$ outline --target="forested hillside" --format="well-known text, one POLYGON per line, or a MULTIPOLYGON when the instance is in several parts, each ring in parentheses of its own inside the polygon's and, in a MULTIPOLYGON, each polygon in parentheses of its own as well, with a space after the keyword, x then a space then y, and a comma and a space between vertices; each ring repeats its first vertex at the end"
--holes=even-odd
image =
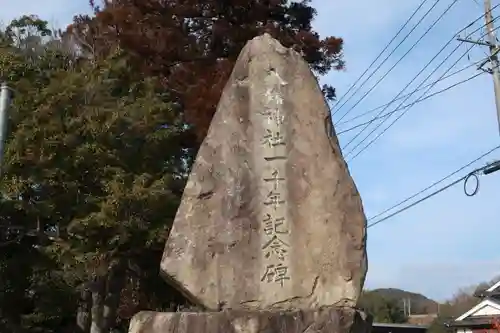
POLYGON ((377 289, 364 291, 359 301, 358 305, 366 311, 374 315, 374 320, 378 322, 403 323, 408 321, 407 314, 433 314, 437 312, 438 308, 438 303, 428 298, 423 295, 393 288, 386 288, 384 289, 377 289), (407 307, 406 312, 404 309, 405 303, 407 307))
POLYGON ((374 316, 374 320, 378 322, 397 323, 404 323, 409 321, 408 312, 404 310, 404 300, 411 302, 411 307, 409 313, 412 315, 432 315, 431 318, 425 318, 424 322, 428 322, 433 317, 436 317, 431 326, 431 332, 445 332, 443 323, 459 316, 467 311, 481 301, 481 300, 473 295, 479 291, 483 291, 493 284, 500 280, 498 277, 486 282, 474 286, 470 286, 459 290, 447 301, 439 303, 423 295, 394 288, 386 288, 364 291, 358 303, 358 306, 374 316))

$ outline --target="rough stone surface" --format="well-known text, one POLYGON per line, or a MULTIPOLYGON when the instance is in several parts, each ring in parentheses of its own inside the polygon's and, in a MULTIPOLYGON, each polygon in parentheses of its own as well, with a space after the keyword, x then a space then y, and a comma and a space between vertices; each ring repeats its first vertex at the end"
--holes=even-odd
POLYGON ((229 311, 201 313, 189 313, 185 312, 169 313, 141 312, 132 318, 129 333, 193 333, 197 332, 210 333, 369 333, 371 326, 371 318, 367 318, 363 313, 351 309, 333 308, 322 308, 324 309, 287 312, 255 311, 242 311, 235 310, 229 311))
POLYGON ((190 176, 162 258, 161 270, 165 277, 193 301, 209 310, 234 309, 264 309, 285 310, 318 308, 324 306, 354 306, 364 283, 367 268, 366 241, 366 220, 359 194, 349 173, 328 115, 328 108, 315 78, 301 56, 266 34, 249 41, 241 53, 224 91, 206 138, 201 146, 190 176))

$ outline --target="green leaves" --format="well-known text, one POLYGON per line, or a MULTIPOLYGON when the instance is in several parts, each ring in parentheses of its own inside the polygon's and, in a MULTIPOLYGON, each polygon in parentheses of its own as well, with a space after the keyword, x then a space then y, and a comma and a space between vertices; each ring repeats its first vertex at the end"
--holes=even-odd
POLYGON ((385 323, 404 323, 407 321, 407 317, 405 316, 403 308, 397 300, 390 299, 383 296, 376 292, 364 291, 359 301, 358 306, 368 313, 372 315, 374 322, 385 323))
MULTIPOLYGON (((14 298, 26 309, 9 314, 8 324, 52 326, 67 317, 74 318, 76 311, 76 286, 96 276, 107 277, 111 264, 124 259, 128 267, 143 267, 138 261, 148 257, 158 265, 166 234, 176 212, 184 182, 185 161, 191 159, 182 143, 186 130, 183 120, 173 112, 169 98, 156 77, 146 77, 131 71, 127 55, 119 50, 105 59, 93 62, 80 61, 76 67, 73 58, 43 41, 50 36, 45 24, 32 15, 13 21, 6 32, 12 43, 0 49, 0 67, 17 93, 11 113, 11 124, 1 189, 6 198, 0 202, 0 241, 11 241, 9 249, 17 248, 14 259, 28 264, 22 273, 25 278, 16 281, 14 275, 20 273, 11 257, 0 258, 0 281, 6 289, 0 296, 0 305, 14 298), (20 40, 36 33, 40 37, 36 57, 20 40)), ((140 279, 160 280, 156 267, 153 272, 139 273, 140 279)), ((159 304, 169 299, 162 298, 159 304)))
MULTIPOLYGON (((306 2, 271 1, 195 2, 190 3, 118 0, 95 11, 95 17, 78 16, 65 34, 55 33, 36 15, 26 15, 13 21, 0 36, 0 79, 6 79, 16 92, 11 114, 5 165, 0 191, 5 198, 0 201, 0 242, 9 242, 5 252, 16 258, 0 257, 0 284, 9 289, 0 294, 0 310, 13 300, 19 301, 21 311, 9 313, 2 325, 9 331, 29 331, 52 332, 75 323, 78 287, 88 280, 109 278, 111 265, 124 262, 126 283, 119 306, 123 319, 140 309, 165 309, 183 303, 183 298, 159 278, 158 268, 165 240, 179 204, 189 168, 199 144, 210 123, 223 88, 239 53, 247 40, 266 31, 274 35, 285 45, 301 51, 313 69, 320 75, 342 66, 342 40, 338 38, 320 39, 310 26, 316 11, 306 2), (22 269, 15 266, 19 262, 25 263, 22 269)), ((325 95, 334 98, 334 90, 324 86, 325 95)))

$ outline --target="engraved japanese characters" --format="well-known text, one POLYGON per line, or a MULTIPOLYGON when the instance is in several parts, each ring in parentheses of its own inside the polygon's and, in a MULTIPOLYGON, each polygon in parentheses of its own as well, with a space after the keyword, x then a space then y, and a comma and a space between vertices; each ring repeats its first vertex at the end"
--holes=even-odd
POLYGON ((262 183, 264 190, 264 195, 262 199, 263 207, 261 214, 261 237, 262 249, 264 253, 264 267, 261 282, 269 283, 274 282, 283 287, 285 282, 290 279, 289 270, 290 229, 288 224, 286 191, 284 191, 286 184, 286 163, 287 147, 286 132, 284 125, 286 119, 283 110, 283 98, 281 88, 286 84, 275 70, 270 70, 263 84, 266 88, 264 96, 264 109, 256 115, 263 118, 256 123, 263 124, 263 135, 260 145, 254 149, 262 152, 262 156, 265 161, 262 183))
POLYGON ((166 245, 161 265, 161 273, 190 299, 208 309, 306 309, 331 305, 354 306, 362 288, 366 272, 366 222, 359 195, 347 169, 334 134, 331 138, 325 131, 324 122, 328 109, 316 79, 300 55, 265 34, 250 41, 242 51, 222 95, 214 118, 194 164, 178 211, 166 245))

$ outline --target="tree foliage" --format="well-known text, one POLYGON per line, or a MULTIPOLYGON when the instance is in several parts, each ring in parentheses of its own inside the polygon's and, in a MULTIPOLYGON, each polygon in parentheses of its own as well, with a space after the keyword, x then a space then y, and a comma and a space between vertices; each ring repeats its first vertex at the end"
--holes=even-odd
MULTIPOLYGON (((343 67, 341 38, 320 38, 310 25, 315 13, 309 2, 267 1, 138 1, 118 0, 95 9, 94 17, 79 16, 66 31, 51 31, 45 21, 34 15, 27 15, 14 20, 0 35, 0 79, 7 80, 15 93, 14 103, 10 111, 9 135, 0 186, 0 330, 14 332, 59 332, 102 333, 114 330, 126 331, 130 317, 140 310, 168 310, 190 305, 159 277, 159 264, 166 237, 176 212, 191 163, 200 141, 204 137, 224 85, 243 46, 250 39, 267 31, 284 44, 301 52, 318 76, 343 67)), ((333 97, 334 88, 324 87, 325 95, 333 97)))
POLYGON ((404 323, 407 321, 407 317, 404 312, 401 302, 403 300, 397 300, 389 298, 379 293, 367 291, 364 291, 358 302, 358 307, 359 307, 369 314, 373 316, 373 321, 381 323, 404 323))
MULTIPOLYGON (((164 88, 170 92, 186 120, 196 131, 199 140, 204 138, 224 86, 242 48, 248 40, 265 32, 269 33, 283 44, 300 52, 316 73, 321 76, 333 69, 341 69, 344 64, 342 57, 343 39, 334 37, 321 38, 311 25, 316 13, 309 0, 296 1, 278 0, 265 1, 259 0, 231 0, 219 1, 209 0, 167 1, 149 0, 115 0, 107 2, 102 8, 94 6, 96 15, 92 17, 80 16, 68 29, 66 37, 75 40, 84 52, 93 58, 105 57, 118 47, 126 50, 133 60, 133 68, 140 72, 161 77, 164 88)), ((325 96, 333 98, 335 93, 332 87, 324 86, 325 96)))
MULTIPOLYGON (((190 149, 185 146, 185 125, 172 110, 170 99, 155 77, 144 77, 129 70, 127 56, 119 48, 105 59, 74 66, 74 60, 50 44, 39 44, 36 58, 11 40, 9 30, 6 34, 12 43, 1 50, 0 59, 2 67, 16 93, 10 125, 11 138, 8 143, 1 187, 3 196, 1 224, 4 249, 0 269, 3 291, 1 302, 5 305, 16 300, 17 307, 2 306, 2 321, 8 329, 15 331, 42 326, 61 329, 64 320, 68 330, 73 331, 77 309, 88 312, 78 324, 81 331, 104 332, 116 326, 125 315, 130 317, 139 308, 169 308, 171 302, 178 304, 183 301, 159 279, 158 266, 168 228, 174 216, 184 184, 190 149), (20 258, 28 259, 25 266, 16 265, 20 258), (161 297, 155 297, 152 288, 163 292, 161 297), (48 290, 53 293, 52 297, 41 297, 48 290), (56 291, 65 292, 65 297, 57 297, 56 291)), ((14 22, 18 31, 24 31, 19 22, 32 22, 23 18, 14 22)))

